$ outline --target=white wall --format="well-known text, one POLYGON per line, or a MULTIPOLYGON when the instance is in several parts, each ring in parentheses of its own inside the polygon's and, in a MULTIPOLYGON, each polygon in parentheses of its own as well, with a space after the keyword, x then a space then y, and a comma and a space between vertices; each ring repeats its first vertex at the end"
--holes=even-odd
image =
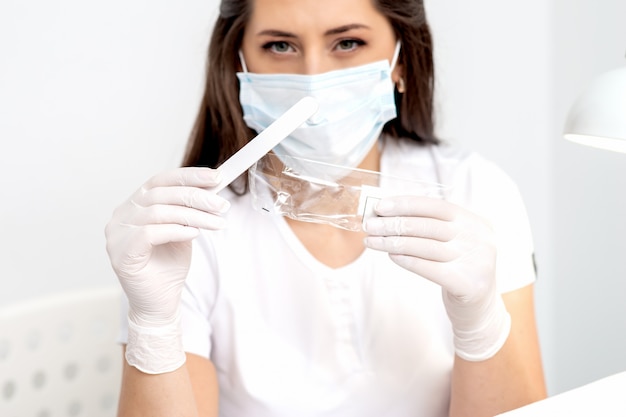
MULTIPOLYGON (((116 283, 104 251, 103 228, 113 208, 153 173, 178 164, 199 100, 206 44, 217 1, 113 1, 102 3, 67 0, 24 2, 5 0, 0 3, 0 183, 2 194, 0 210, 0 306, 16 300, 77 287, 92 287, 116 283)), ((439 73, 440 132, 448 141, 475 149, 499 163, 516 180, 527 203, 535 237, 539 274, 537 289, 539 322, 550 392, 555 393, 626 368, 625 282, 626 264, 624 255, 626 156, 590 149, 564 142, 559 136, 565 113, 579 90, 596 74, 624 63, 626 2, 622 0, 533 0, 517 3, 488 0, 426 0, 434 32, 439 73)))
POLYGON ((104 248, 104 226, 115 207, 150 176, 159 171, 179 164, 186 139, 196 112, 204 66, 204 55, 216 7, 216 1, 128 1, 88 2, 77 0, 34 1, 6 0, 0 3, 0 173, 1 204, 0 209, 1 277, 0 304, 64 289, 115 284, 104 248))

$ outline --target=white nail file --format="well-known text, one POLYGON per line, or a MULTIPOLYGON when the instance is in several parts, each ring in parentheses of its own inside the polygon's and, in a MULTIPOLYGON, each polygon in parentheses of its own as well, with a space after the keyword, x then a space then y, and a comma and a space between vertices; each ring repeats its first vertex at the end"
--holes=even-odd
POLYGON ((210 189, 216 193, 220 191, 231 183, 271 150, 297 128, 301 125, 318 110, 318 101, 312 97, 304 97, 289 109, 259 134, 219 166, 223 178, 218 186, 210 189))

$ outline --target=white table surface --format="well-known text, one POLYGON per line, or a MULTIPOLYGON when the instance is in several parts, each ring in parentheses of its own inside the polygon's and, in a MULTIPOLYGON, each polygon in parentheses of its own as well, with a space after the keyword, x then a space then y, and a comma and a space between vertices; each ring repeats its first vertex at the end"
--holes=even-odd
POLYGON ((561 416, 626 417, 626 371, 597 380, 588 384, 528 405, 512 411, 500 414, 501 417, 528 417, 561 416))

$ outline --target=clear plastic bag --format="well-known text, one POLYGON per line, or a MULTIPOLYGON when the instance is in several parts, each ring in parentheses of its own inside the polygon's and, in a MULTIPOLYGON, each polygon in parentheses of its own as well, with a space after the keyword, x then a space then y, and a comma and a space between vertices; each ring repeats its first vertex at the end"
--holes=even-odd
POLYGON ((449 189, 442 184, 401 178, 382 174, 378 172, 332 165, 304 159, 269 153, 250 168, 248 172, 250 189, 254 208, 263 212, 285 216, 295 220, 325 224, 352 231, 361 231, 363 221, 373 214, 373 208, 378 200, 386 196, 399 195, 416 195, 437 198, 444 198, 449 189))

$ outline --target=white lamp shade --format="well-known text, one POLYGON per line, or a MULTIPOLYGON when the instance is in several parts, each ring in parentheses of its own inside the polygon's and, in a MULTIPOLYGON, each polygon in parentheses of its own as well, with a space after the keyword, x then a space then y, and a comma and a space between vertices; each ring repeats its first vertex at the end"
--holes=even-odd
POLYGON ((595 79, 579 97, 570 110, 565 126, 564 133, 565 138, 577 143, 613 151, 626 153, 626 66, 606 73, 595 79))

